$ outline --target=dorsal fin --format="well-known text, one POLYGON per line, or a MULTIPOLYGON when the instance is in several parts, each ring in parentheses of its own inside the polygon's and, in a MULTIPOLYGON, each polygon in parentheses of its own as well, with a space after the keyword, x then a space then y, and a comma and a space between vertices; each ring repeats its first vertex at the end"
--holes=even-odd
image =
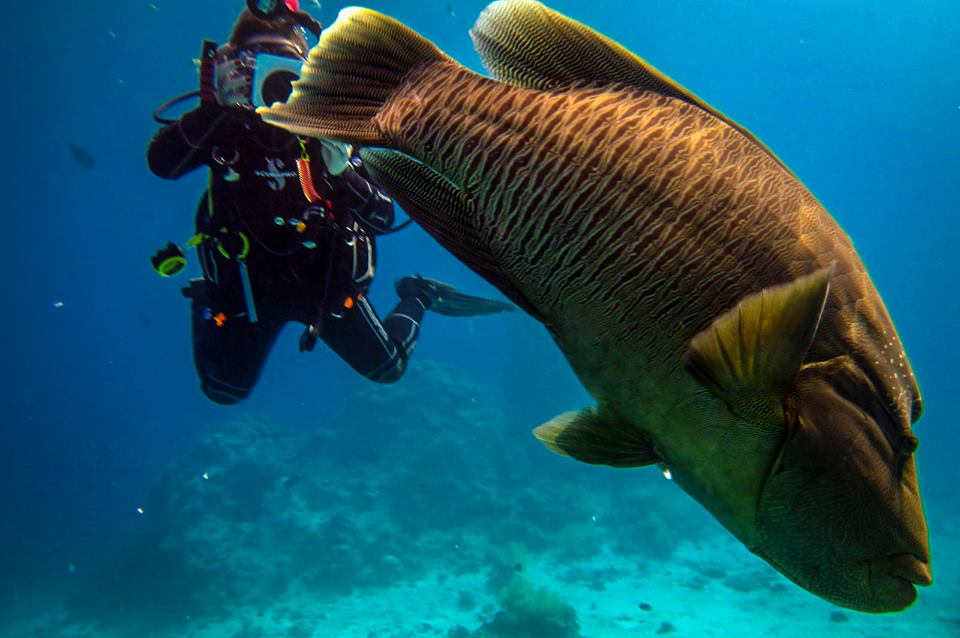
POLYGON ((495 79, 519 86, 547 90, 579 85, 590 86, 625 86, 652 91, 687 102, 700 108, 728 124, 753 142, 789 173, 789 170, 778 157, 749 131, 724 115, 654 67, 613 40, 602 35, 579 22, 548 8, 535 0, 497 0, 485 8, 470 31, 474 45, 484 64, 495 79))

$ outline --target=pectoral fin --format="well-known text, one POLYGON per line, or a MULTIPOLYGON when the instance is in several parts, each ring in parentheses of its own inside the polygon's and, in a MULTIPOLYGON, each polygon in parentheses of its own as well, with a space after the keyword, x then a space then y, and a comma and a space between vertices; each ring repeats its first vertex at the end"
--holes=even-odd
POLYGON ((534 434, 538 440, 555 453, 569 456, 581 462, 616 467, 638 467, 662 462, 649 436, 629 422, 615 415, 601 414, 600 408, 590 408, 577 412, 566 412, 536 428, 534 434))
POLYGON ((375 181, 392 195, 405 211, 457 258, 501 291, 514 303, 539 320, 541 316, 496 262, 485 237, 476 227, 477 213, 465 193, 442 175, 407 155, 389 150, 365 148, 359 153, 375 181))
POLYGON ((787 284, 767 288, 745 298, 734 308, 719 317, 708 327, 692 339, 688 352, 688 368, 704 385, 726 401, 734 413, 752 422, 779 424, 784 422, 783 400, 794 386, 798 372, 815 334, 827 297, 833 269, 831 265, 787 284))

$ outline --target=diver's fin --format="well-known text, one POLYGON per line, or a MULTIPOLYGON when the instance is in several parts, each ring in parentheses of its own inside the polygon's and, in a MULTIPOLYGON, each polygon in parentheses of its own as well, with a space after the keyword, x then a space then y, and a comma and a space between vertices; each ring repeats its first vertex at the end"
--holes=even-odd
POLYGON ((649 436, 619 416, 602 413, 599 408, 595 407, 575 412, 566 412, 539 426, 534 431, 535 437, 549 449, 557 454, 566 455, 585 463, 618 467, 638 467, 662 462, 649 436))
POLYGON ((514 310, 514 305, 503 301, 465 294, 458 291, 452 286, 436 280, 430 280, 437 288, 437 295, 430 310, 438 314, 455 317, 465 317, 492 314, 514 310))
POLYGON ((331 139, 356 145, 390 146, 374 123, 374 118, 396 90, 402 85, 407 74, 416 67, 441 62, 454 62, 430 42, 401 23, 373 10, 356 7, 348 7, 341 10, 336 21, 323 32, 319 43, 311 52, 287 102, 259 108, 257 112, 265 121, 301 135, 331 139))
POLYGON ((443 294, 431 308, 433 312, 446 316, 457 317, 465 317, 485 315, 513 311, 516 307, 512 304, 504 301, 469 295, 455 291, 448 294, 443 294))
POLYGON ((573 86, 625 86, 652 91, 693 104, 727 123, 749 138, 785 169, 789 171, 782 161, 748 130, 729 119, 688 90, 613 40, 602 35, 579 22, 548 8, 535 0, 498 0, 485 7, 471 30, 473 41, 484 65, 496 79, 519 86, 548 90, 573 86))
POLYGON ((389 192, 406 212, 461 261, 501 291, 505 296, 534 317, 540 319, 540 315, 505 273, 495 264, 485 239, 473 228, 477 214, 469 197, 454 184, 432 169, 402 153, 387 150, 363 148, 360 154, 374 181, 389 192))
POLYGON ((783 423, 783 399, 794 386, 798 372, 815 334, 828 294, 833 269, 831 265, 787 284, 770 287, 745 298, 691 340, 687 359, 688 369, 707 387, 726 401, 735 413, 754 423, 783 423))

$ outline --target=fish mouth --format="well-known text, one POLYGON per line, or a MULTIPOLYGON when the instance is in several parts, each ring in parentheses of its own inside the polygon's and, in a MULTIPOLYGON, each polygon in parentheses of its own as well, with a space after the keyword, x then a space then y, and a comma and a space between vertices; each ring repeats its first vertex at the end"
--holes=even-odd
POLYGON ((929 562, 922 560, 913 554, 905 553, 888 556, 881 560, 881 567, 886 574, 903 580, 910 584, 924 587, 932 584, 932 575, 929 562))
POLYGON ((900 553, 868 561, 869 575, 873 597, 873 602, 868 611, 883 613, 900 611, 911 605, 917 598, 916 586, 928 586, 933 582, 929 563, 910 553, 900 553))

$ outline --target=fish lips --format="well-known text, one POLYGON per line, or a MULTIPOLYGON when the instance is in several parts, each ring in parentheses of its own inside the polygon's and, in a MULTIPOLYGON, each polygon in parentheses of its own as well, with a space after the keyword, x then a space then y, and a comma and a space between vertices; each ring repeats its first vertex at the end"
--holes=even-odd
POLYGON ((863 594, 852 598, 848 596, 837 596, 836 592, 821 591, 819 587, 797 580, 790 570, 785 569, 769 556, 757 550, 756 554, 768 562, 779 571, 813 593, 837 605, 868 613, 891 613, 901 611, 913 604, 918 596, 916 586, 928 586, 932 584, 930 562, 910 553, 895 554, 880 558, 858 561, 839 571, 847 577, 852 590, 860 590, 863 594))
POLYGON ((903 579, 913 584, 921 586, 928 586, 932 584, 932 575, 929 562, 909 553, 904 553, 890 556, 879 561, 881 567, 885 567, 890 575, 903 579))
POLYGON ((868 561, 871 586, 877 599, 889 604, 890 611, 898 611, 913 603, 917 595, 916 586, 930 586, 933 580, 929 561, 922 559, 911 553, 901 553, 868 561))

